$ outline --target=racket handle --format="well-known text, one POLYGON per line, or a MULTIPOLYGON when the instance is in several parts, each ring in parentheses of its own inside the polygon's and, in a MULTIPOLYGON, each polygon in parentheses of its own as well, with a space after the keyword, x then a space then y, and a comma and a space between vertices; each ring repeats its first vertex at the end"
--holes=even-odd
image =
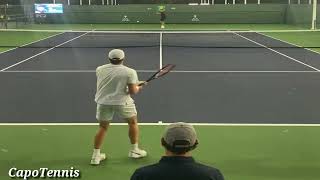
POLYGON ((143 86, 147 84, 147 81, 145 81, 143 82, 138 84, 138 86, 143 86))

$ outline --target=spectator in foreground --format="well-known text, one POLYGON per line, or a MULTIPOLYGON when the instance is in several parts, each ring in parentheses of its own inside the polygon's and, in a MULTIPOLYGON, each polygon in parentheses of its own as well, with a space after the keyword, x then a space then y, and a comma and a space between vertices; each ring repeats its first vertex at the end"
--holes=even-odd
POLYGON ((192 125, 185 123, 173 123, 167 127, 161 141, 162 146, 165 148, 165 154, 158 163, 137 169, 131 177, 131 180, 224 180, 222 173, 218 169, 201 164, 196 162, 192 156, 191 151, 197 147, 198 143, 196 132, 192 125))

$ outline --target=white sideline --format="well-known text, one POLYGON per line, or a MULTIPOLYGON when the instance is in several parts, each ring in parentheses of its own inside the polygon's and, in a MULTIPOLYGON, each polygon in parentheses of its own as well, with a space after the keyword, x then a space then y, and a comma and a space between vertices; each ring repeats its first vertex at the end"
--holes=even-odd
POLYGON ((51 48, 41 52, 32 56, 28 58, 18 62, 14 64, 0 70, 0 71, 4 71, 18 65, 27 61, 31 59, 47 52, 52 50, 65 44, 70 42, 83 36, 91 32, 92 31, 88 32, 87 32, 76 37, 62 43, 51 48))
POLYGON ((163 36, 162 32, 160 32, 160 48, 159 49, 160 53, 159 51, 160 55, 159 53, 160 58, 159 56, 160 60, 159 65, 159 69, 162 69, 163 61, 162 52, 163 52, 162 48, 162 44, 163 36))
POLYGON ((61 32, 61 33, 56 34, 40 39, 35 41, 29 42, 31 43, 24 44, 20 46, 10 49, 6 50, 7 51, 0 52, 0 55, 10 51, 14 50, 18 48, 24 47, 31 44, 36 43, 40 41, 48 39, 62 34, 65 32, 61 32))
POLYGON ((234 34, 247 40, 254 43, 267 49, 276 53, 292 60, 304 65, 317 71, 320 72, 320 70, 312 66, 302 62, 296 59, 285 54, 275 50, 266 46, 251 39, 246 37, 234 32, 234 34))
MULTIPOLYGON (((194 123, 189 123, 195 126, 227 126, 252 127, 320 127, 320 124, 270 124, 242 123, 194 123)), ((99 124, 97 123, 0 123, 0 126, 96 126, 99 124)), ((172 123, 163 123, 157 122, 159 123, 139 123, 139 125, 146 126, 165 126, 170 124, 172 123)), ((111 123, 111 125, 122 126, 124 126, 128 124, 126 123, 111 123)))
POLYGON ((272 39, 280 41, 284 43, 286 43, 297 47, 302 48, 317 54, 320 54, 320 52, 318 52, 309 48, 305 48, 299 45, 285 41, 278 38, 273 37, 269 35, 261 33, 262 32, 257 32, 257 34, 259 34, 263 36, 265 36, 272 39))

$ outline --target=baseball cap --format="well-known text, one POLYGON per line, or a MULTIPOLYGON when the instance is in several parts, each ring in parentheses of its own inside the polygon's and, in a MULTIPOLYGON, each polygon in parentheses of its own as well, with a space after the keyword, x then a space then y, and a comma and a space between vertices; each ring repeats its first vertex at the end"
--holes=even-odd
POLYGON ((186 148, 191 147, 195 145, 197 141, 197 135, 195 130, 193 126, 189 124, 182 122, 177 122, 179 123, 174 123, 169 125, 165 130, 165 132, 163 136, 163 140, 170 146, 176 148, 186 148))
POLYGON ((119 49, 114 49, 110 51, 108 57, 110 58, 108 59, 123 60, 125 58, 125 54, 123 50, 119 49))

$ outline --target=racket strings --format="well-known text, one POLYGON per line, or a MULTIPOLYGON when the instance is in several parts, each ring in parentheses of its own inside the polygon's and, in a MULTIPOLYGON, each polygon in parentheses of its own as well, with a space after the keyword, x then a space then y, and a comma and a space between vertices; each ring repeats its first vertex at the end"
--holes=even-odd
POLYGON ((174 68, 175 68, 175 65, 173 64, 168 64, 166 65, 161 69, 154 74, 148 79, 145 81, 148 82, 152 80, 156 79, 163 76, 168 73, 174 68))
POLYGON ((161 69, 157 75, 157 77, 163 76, 164 75, 170 72, 175 66, 176 65, 170 64, 167 65, 161 69))

